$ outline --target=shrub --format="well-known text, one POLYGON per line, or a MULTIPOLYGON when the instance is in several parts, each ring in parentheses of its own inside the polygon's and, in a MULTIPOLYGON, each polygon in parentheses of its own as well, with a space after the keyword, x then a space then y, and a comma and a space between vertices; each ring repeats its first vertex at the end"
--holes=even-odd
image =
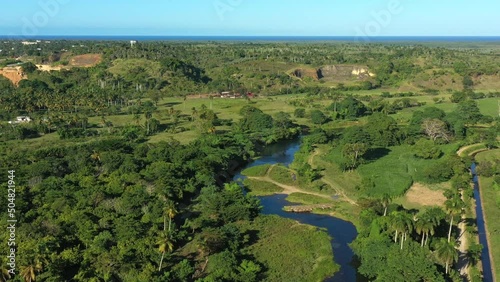
POLYGON ((486 161, 478 164, 476 170, 477 168, 477 174, 481 176, 487 177, 491 177, 494 176, 495 172, 495 168, 493 164, 493 163, 486 161))
POLYGON ((328 120, 328 118, 319 110, 312 110, 311 113, 311 121, 315 124, 323 124, 327 122, 328 120))
POLYGON ((296 110, 295 108, 294 115, 297 118, 304 118, 305 116, 305 109, 303 108, 297 108, 296 110))
POLYGON ((438 146, 435 145, 433 141, 425 139, 420 139, 420 140, 416 142, 415 147, 415 153, 414 153, 416 157, 424 159, 437 159, 442 155, 442 151, 440 150, 438 146))

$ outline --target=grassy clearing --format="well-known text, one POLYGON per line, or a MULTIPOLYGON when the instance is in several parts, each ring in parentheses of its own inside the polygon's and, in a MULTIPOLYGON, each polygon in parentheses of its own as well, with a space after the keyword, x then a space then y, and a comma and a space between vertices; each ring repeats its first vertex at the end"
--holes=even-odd
POLYGON ((117 59, 113 61, 113 66, 109 68, 110 72, 116 75, 122 75, 124 76, 129 74, 130 70, 140 67, 140 68, 144 68, 149 75, 154 75, 159 76, 161 72, 160 70, 161 66, 159 62, 157 62, 145 59, 117 59))
MULTIPOLYGON (((108 138, 116 138, 118 137, 102 136, 94 137, 90 138, 74 139, 61 140, 58 133, 50 133, 37 138, 32 139, 20 140, 12 140, 5 142, 6 148, 14 148, 15 150, 19 150, 19 148, 30 150, 43 149, 41 148, 53 147, 55 143, 59 146, 63 146, 77 144, 82 143, 93 142, 99 140, 104 140, 108 138)), ((2 150, 1 146, 0 150, 2 150)))
POLYGON ((258 240, 249 248, 249 253, 253 255, 255 259, 263 264, 267 270, 266 275, 263 281, 275 282, 282 281, 322 281, 327 277, 332 276, 340 267, 333 262, 333 253, 329 237, 327 233, 309 225, 302 225, 292 220, 281 218, 277 216, 260 216, 253 222, 249 224, 245 223, 240 226, 241 232, 250 231, 257 232, 258 236, 258 240))
MULTIPOLYGON (((409 98, 414 99, 421 103, 425 103, 425 105, 421 107, 408 108, 391 115, 393 117, 400 122, 404 122, 410 120, 414 112, 423 110, 425 108, 431 107, 435 107, 441 109, 447 113, 449 113, 455 110, 458 105, 450 101, 451 94, 442 94, 434 96, 419 96, 411 97, 409 98), (440 103, 436 104, 433 99, 438 98, 444 99, 444 101, 440 103)), ((495 117, 498 117, 498 98, 487 98, 485 99, 476 100, 476 101, 481 112, 484 115, 495 117)), ((401 98, 391 98, 386 100, 391 102, 395 100, 401 98)))
MULTIPOLYGON (((402 146, 391 147, 389 153, 376 161, 360 166, 359 173, 365 178, 369 178, 375 183, 375 187, 371 191, 367 191, 368 196, 379 196, 385 193, 395 196, 402 196, 411 186, 415 182, 424 182, 423 171, 440 160, 426 160, 415 157, 411 146, 407 145, 402 146)), ((454 153, 458 146, 452 144, 440 146, 442 151, 446 154, 454 153)))
POLYGON ((313 195, 301 193, 291 193, 286 199, 288 202, 302 204, 308 205, 325 204, 329 204, 333 202, 333 200, 329 200, 324 198, 313 195))
POLYGON ((267 196, 282 192, 284 192, 282 188, 272 183, 251 179, 245 179, 243 183, 248 190, 249 190, 249 194, 256 196, 267 196))
MULTIPOLYGON (((203 105, 214 110, 219 118, 236 121, 240 120, 239 110, 249 103, 243 99, 228 99, 216 98, 212 100, 207 98, 190 98, 186 100, 174 97, 162 99, 159 103, 153 117, 161 122, 163 128, 168 129, 149 138, 149 142, 154 143, 174 138, 184 144, 188 143, 196 139, 201 134, 189 119, 193 113, 192 108, 200 109, 203 105), (168 113, 170 108, 180 111, 181 116, 175 128, 184 128, 178 133, 174 133, 169 130, 174 124, 168 113)), ((252 99, 252 105, 262 109, 267 114, 274 115, 282 110, 292 115, 296 108, 288 103, 293 100, 305 98, 305 94, 290 94, 273 97, 264 97, 252 99)), ((454 111, 457 106, 449 101, 450 94, 444 92, 436 96, 416 96, 411 98, 428 104, 422 107, 405 109, 392 116, 400 123, 408 123, 414 111, 420 110, 424 107, 434 106, 449 112, 454 111), (443 103, 436 104, 432 101, 436 97, 445 99, 443 103)), ((112 122, 114 128, 118 130, 124 126, 137 124, 132 114, 106 116, 104 120, 112 122)), ((498 113, 498 103, 496 98, 477 100, 482 113, 496 117, 498 113)), ((367 118, 363 118, 358 121, 333 121, 322 126, 327 129, 336 128, 341 128, 356 125, 362 125, 367 118)), ((353 91, 354 95, 378 95, 382 92, 387 91, 394 93, 399 91, 392 89, 378 89, 367 91, 353 91)), ((127 68, 143 64, 148 64, 152 62, 141 60, 122 63, 116 62, 117 68, 127 68)), ((48 134, 49 138, 44 137, 33 139, 32 146, 43 147, 47 143, 43 140, 57 138, 57 134, 48 134)), ((297 123, 312 127, 318 127, 312 123, 308 117, 295 119, 297 123)), ((102 121, 102 117, 89 117, 89 124, 100 125, 102 121)), ((321 108, 331 104, 331 100, 325 99, 314 102, 321 108)), ((231 127, 223 126, 216 127, 218 132, 228 131, 231 127)), ((138 125, 144 126, 145 119, 142 114, 138 125)), ((389 102, 399 98, 389 98, 389 102)), ((151 72, 156 69, 150 66, 151 72)))
MULTIPOLYGON (((374 153, 382 156, 375 160, 362 165, 355 172, 343 172, 337 167, 342 158, 341 149, 338 147, 333 149, 324 157, 323 168, 326 168, 326 173, 335 173, 335 179, 332 180, 339 184, 341 188, 351 195, 361 194, 365 196, 376 197, 387 193, 392 196, 402 196, 411 186, 415 182, 423 182, 424 178, 422 172, 428 167, 440 160, 427 160, 416 158, 413 154, 411 146, 407 145, 392 147, 387 150, 380 150, 374 153), (371 188, 366 189, 362 179, 371 188), (334 166, 333 170, 328 166, 334 166)), ((446 155, 455 151, 457 146, 453 145, 444 145, 440 147, 446 155)))
POLYGON ((272 167, 269 172, 269 177, 273 180, 275 181, 286 185, 295 186, 299 184, 299 180, 297 175, 298 174, 285 167, 277 165, 277 166, 272 167), (294 181, 292 177, 292 173, 296 175, 296 180, 294 181))
POLYGON ((149 137, 149 143, 157 143, 163 141, 167 141, 173 138, 177 140, 182 144, 187 144, 195 140, 199 137, 200 134, 196 131, 184 131, 184 132, 172 134, 172 133, 165 132, 159 133, 153 136, 149 137))
POLYGON ((266 176, 268 171, 271 166, 272 165, 267 164, 265 165, 257 166, 248 168, 242 171, 241 174, 250 177, 262 177, 266 176))
POLYGON ((340 169, 338 165, 338 161, 337 157, 341 155, 339 150, 338 154, 335 150, 331 150, 331 147, 327 145, 320 145, 317 150, 318 150, 322 153, 315 158, 315 163, 322 171, 323 178, 325 182, 331 184, 335 190, 343 190, 350 198, 357 199, 359 192, 354 188, 361 183, 361 177, 357 171, 349 172, 344 172, 340 169))
POLYGON ((486 115, 494 117, 498 117, 499 115, 499 110, 498 101, 500 101, 500 99, 496 98, 490 98, 486 99, 478 100, 478 105, 480 110, 483 115, 486 115))
MULTIPOLYGON (((500 277, 500 248, 496 247, 500 245, 500 221, 497 220, 500 218, 500 189, 496 188, 493 181, 493 178, 480 177, 480 186, 482 198, 483 211, 489 234, 489 240, 490 252, 493 258, 492 265, 496 277, 500 277)), ((478 161, 496 160, 500 159, 500 149, 480 153, 476 157, 478 161)))

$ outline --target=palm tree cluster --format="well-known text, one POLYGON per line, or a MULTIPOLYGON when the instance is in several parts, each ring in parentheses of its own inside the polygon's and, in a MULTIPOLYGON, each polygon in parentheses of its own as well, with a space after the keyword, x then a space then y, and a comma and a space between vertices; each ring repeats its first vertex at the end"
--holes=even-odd
POLYGON ((459 254, 457 249, 458 239, 453 237, 453 227, 458 223, 457 219, 462 213, 466 205, 461 196, 466 188, 464 185, 461 189, 451 189, 444 192, 447 199, 444 205, 444 209, 440 207, 434 207, 418 211, 411 211, 404 209, 399 209, 388 212, 391 208, 391 196, 385 195, 378 199, 378 203, 381 208, 380 211, 381 216, 380 221, 390 235, 392 233, 393 242, 397 244, 402 251, 405 247, 406 243, 408 239, 420 242, 420 246, 427 249, 433 254, 437 261, 443 265, 445 269, 445 273, 449 275, 452 264, 458 261, 459 254), (438 234, 443 237, 431 238, 438 234))
POLYGON ((162 266, 164 258, 166 253, 171 253, 174 249, 175 238, 172 230, 172 221, 176 215, 177 215, 178 211, 174 202, 169 200, 170 201, 166 201, 166 205, 164 210, 163 219, 163 230, 160 234, 158 241, 157 240, 158 249, 161 254, 161 259, 160 259, 158 271, 161 271, 162 266), (167 216, 168 218, 168 230, 167 227, 167 216))

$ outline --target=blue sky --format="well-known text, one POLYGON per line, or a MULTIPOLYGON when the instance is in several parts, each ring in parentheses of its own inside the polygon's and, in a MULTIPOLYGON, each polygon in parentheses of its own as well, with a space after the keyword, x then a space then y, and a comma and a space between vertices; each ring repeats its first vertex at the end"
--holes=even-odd
POLYGON ((0 34, 5 35, 175 35, 230 35, 341 36, 369 35, 374 36, 500 36, 500 1, 496 0, 311 0, 125 0, 22 0, 20 1, 4 1, 0 14, 0 34))

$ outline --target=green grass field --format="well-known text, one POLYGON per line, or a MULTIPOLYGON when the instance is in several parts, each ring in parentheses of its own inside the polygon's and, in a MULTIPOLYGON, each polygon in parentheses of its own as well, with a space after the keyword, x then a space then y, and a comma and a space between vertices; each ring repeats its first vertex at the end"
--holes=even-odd
POLYGON ((240 226, 241 231, 250 230, 257 231, 259 239, 253 245, 248 248, 249 254, 253 255, 257 261, 261 262, 267 270, 266 276, 262 281, 272 282, 291 281, 322 281, 326 278, 332 276, 340 267, 333 262, 333 253, 329 237, 325 231, 318 232, 318 228, 307 225, 300 224, 292 220, 281 218, 277 216, 259 216, 253 223, 240 226))
MULTIPOLYGON (((216 98, 212 100, 207 98, 190 98, 185 101, 177 96, 160 100, 157 109, 153 114, 153 118, 158 119, 166 131, 160 132, 149 138, 149 142, 159 142, 174 138, 184 144, 188 143, 196 139, 201 134, 189 119, 193 113, 192 108, 201 109, 202 105, 215 111, 219 118, 236 122, 240 119, 239 110, 249 103, 243 99, 228 99, 216 98), (170 108, 181 111, 181 116, 175 127, 184 129, 175 134, 169 130, 173 126, 173 121, 169 116, 168 112, 170 108)), ((304 94, 289 94, 280 96, 252 98, 252 105, 259 108, 268 114, 274 115, 281 111, 291 114, 292 118, 296 123, 313 128, 319 127, 311 123, 310 118, 293 118, 293 113, 296 108, 289 103, 294 100, 308 100, 304 94)), ((456 108, 456 104, 451 103, 449 99, 451 94, 443 92, 436 96, 428 95, 421 95, 410 98, 427 104, 422 107, 435 106, 447 112, 451 112, 456 108), (445 102, 438 104, 432 102, 435 97, 443 98, 445 102)), ((493 117, 498 117, 498 99, 494 98, 477 100, 479 106, 482 113, 493 117)), ((137 124, 132 114, 105 116, 106 121, 112 122, 114 128, 118 130, 124 126, 137 124)), ((354 125, 362 125, 367 119, 363 118, 358 121, 331 121, 321 127, 328 129, 341 128, 354 125)), ((400 123, 408 123, 414 111, 421 110, 421 106, 400 111, 392 116, 400 123)), ((324 99, 316 99, 306 108, 307 112, 316 107, 323 110, 333 102, 326 98, 324 99)), ((400 92, 393 89, 377 89, 368 91, 354 91, 349 93, 356 95, 374 95, 378 96, 383 92, 388 91, 392 93, 400 92)), ((30 140, 32 146, 44 146, 45 140, 57 138, 57 134, 50 134, 43 137, 30 140)), ((102 117, 89 117, 89 123, 101 127, 102 117)), ((220 126, 215 128, 220 132, 231 130, 229 126, 220 126)), ((141 115, 138 125, 144 126, 145 118, 141 115)), ((391 98, 387 100, 391 102, 400 98, 391 98)), ((128 66, 121 66, 119 62, 118 67, 130 67, 128 66)), ((140 64, 144 62, 134 62, 140 64)))
POLYGON ((296 172, 295 174, 297 178, 296 178, 295 182, 292 178, 292 173, 294 173, 294 172, 289 169, 285 167, 277 165, 279 166, 273 166, 269 173, 269 177, 273 180, 280 183, 287 185, 293 186, 297 186, 299 185, 299 181, 297 173, 296 172))
POLYGON ((329 200, 324 198, 313 195, 302 193, 292 193, 285 199, 289 202, 293 203, 309 205, 324 204, 328 204, 333 202, 333 200, 329 200))
POLYGON ((268 171, 271 166, 272 165, 267 164, 265 165, 257 166, 248 168, 242 171, 241 174, 245 176, 254 177, 262 177, 266 176, 268 171))
MULTIPOLYGON (((341 172, 337 165, 342 158, 340 147, 335 148, 328 153, 324 158, 326 162, 323 166, 330 163, 337 168, 331 172, 341 176, 336 182, 350 194, 363 194, 367 196, 374 197, 380 196, 386 193, 392 196, 401 196, 409 189, 413 182, 420 182, 424 180, 421 172, 431 165, 434 164, 440 160, 427 160, 416 158, 410 146, 406 145, 389 148, 387 152, 383 152, 384 155, 378 159, 361 165, 356 171, 350 172, 341 172), (364 179, 368 186, 375 185, 367 189, 363 188, 362 179, 364 179), (357 188, 361 188, 359 192, 357 188)), ((456 150, 457 145, 445 145, 440 148, 446 153, 450 153, 456 150)), ((327 171, 333 169, 326 167, 327 171)))
POLYGON ((284 192, 282 188, 272 183, 251 179, 245 179, 243 183, 248 190, 249 190, 249 194, 256 196, 267 196, 282 192, 284 192))
MULTIPOLYGON (((497 278, 500 277, 500 248, 497 247, 500 246, 500 221, 498 220, 500 217, 500 190, 495 188, 493 184, 493 178, 480 177, 480 191, 482 195, 482 199, 483 211, 485 218, 489 235, 489 249, 493 259, 492 265, 497 278)), ((498 160, 500 159, 500 149, 489 151, 478 154, 476 158, 479 162, 483 161, 498 160)))
POLYGON ((500 99, 498 98, 487 98, 489 99, 484 99, 478 100, 478 105, 480 109, 482 114, 494 117, 499 117, 500 113, 500 105, 499 103, 500 99))

